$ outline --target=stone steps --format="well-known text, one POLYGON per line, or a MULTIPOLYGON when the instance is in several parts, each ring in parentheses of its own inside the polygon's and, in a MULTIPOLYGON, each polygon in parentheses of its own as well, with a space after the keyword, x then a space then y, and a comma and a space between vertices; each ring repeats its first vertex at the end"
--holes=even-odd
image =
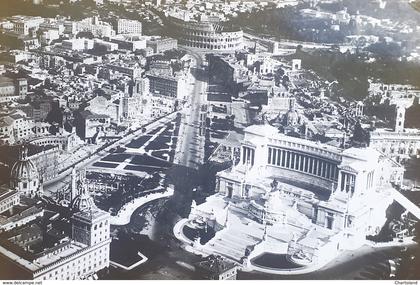
POLYGON ((225 236, 228 236, 230 239, 235 240, 240 243, 242 243, 245 241, 243 240, 254 242, 256 242, 260 240, 262 235, 260 236, 249 235, 248 233, 242 233, 244 232, 234 234, 226 231, 225 236))
POLYGON ((215 243, 215 245, 211 247, 212 251, 221 255, 225 256, 238 262, 239 262, 244 255, 244 252, 243 252, 236 250, 235 250, 224 244, 220 243, 215 243))

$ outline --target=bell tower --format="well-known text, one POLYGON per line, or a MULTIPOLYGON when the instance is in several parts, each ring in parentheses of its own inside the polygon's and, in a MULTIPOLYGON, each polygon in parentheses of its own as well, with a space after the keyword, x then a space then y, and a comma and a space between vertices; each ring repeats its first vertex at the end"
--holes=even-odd
POLYGON ((402 105, 397 105, 396 108, 396 115, 395 128, 395 132, 403 132, 404 130, 405 118, 406 108, 402 105))
POLYGON ((79 185, 79 194, 73 201, 72 209, 75 213, 72 217, 72 238, 76 241, 91 246, 110 241, 110 214, 96 207, 94 200, 90 195, 88 191, 85 179, 82 179, 79 185))

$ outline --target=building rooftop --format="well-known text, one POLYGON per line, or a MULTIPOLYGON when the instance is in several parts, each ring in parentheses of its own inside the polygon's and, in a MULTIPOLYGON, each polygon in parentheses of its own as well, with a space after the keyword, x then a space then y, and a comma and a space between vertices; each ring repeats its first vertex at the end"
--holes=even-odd
MULTIPOLYGON (((265 137, 272 139, 286 140, 291 143, 299 144, 318 149, 321 154, 326 152, 331 154, 361 159, 367 161, 377 161, 379 156, 379 152, 371 148, 351 148, 343 150, 343 149, 321 143, 299 138, 291 137, 284 134, 280 133, 278 129, 272 126, 267 124, 263 125, 253 125, 248 127, 244 130, 245 134, 253 134, 258 136, 265 137)), ((252 143, 252 138, 250 142, 252 143)))
POLYGON ((40 267, 44 267, 49 265, 62 259, 78 252, 88 246, 81 243, 76 242, 72 241, 67 241, 47 250, 43 252, 41 256, 34 260, 34 264, 40 267))
POLYGON ((4 127, 11 126, 13 124, 14 120, 14 119, 9 116, 5 116, 1 118, 0 119, 0 127, 4 127))
POLYGON ((7 77, 1 76, 0 77, 0 87, 12 85, 14 85, 14 84, 13 80, 7 77))
POLYGON ((151 77, 160 78, 169 80, 173 81, 177 81, 183 77, 182 75, 178 73, 174 75, 171 75, 163 72, 159 72, 156 70, 151 70, 147 72, 146 71, 146 76, 151 77))
POLYGON ((17 192, 11 189, 6 185, 0 185, 0 201, 1 201, 17 193, 17 192))
POLYGON ((176 41, 176 39, 170 38, 150 38, 152 39, 148 39, 147 43, 150 44, 160 43, 169 42, 176 41))
POLYGON ((109 217, 109 213, 99 209, 95 207, 93 207, 93 208, 89 210, 83 211, 78 212, 73 215, 73 219, 78 219, 83 220, 89 222, 91 222, 99 219, 103 219, 109 217))
POLYGON ((18 205, 13 207, 13 214, 9 214, 6 212, 2 213, 2 215, 0 215, 0 227, 10 223, 12 222, 16 222, 20 220, 24 219, 30 216, 38 214, 43 212, 43 209, 37 206, 32 206, 34 205, 28 206, 18 205))
POLYGON ((359 148, 351 147, 353 148, 346 149, 342 151, 342 155, 354 157, 362 160, 367 161, 377 162, 380 155, 380 153, 374 149, 370 148, 359 148))
POLYGON ((86 111, 81 111, 80 114, 84 119, 101 118, 109 118, 109 116, 107 115, 97 114, 93 113, 90 111, 84 110, 86 111))

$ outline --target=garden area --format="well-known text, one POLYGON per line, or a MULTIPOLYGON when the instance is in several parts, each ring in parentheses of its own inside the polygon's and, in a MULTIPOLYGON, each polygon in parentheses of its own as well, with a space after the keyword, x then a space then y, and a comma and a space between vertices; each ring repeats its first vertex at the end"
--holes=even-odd
POLYGON ((135 165, 144 166, 150 166, 162 168, 167 168, 171 166, 172 165, 170 162, 164 161, 160 159, 147 155, 135 155, 131 161, 131 164, 135 165))
POLYGON ((151 193, 158 193, 165 190, 163 188, 159 189, 160 182, 163 178, 159 173, 155 173, 150 176, 145 178, 132 175, 118 175, 112 174, 91 172, 86 178, 92 182, 99 181, 115 186, 109 190, 99 192, 94 195, 95 204, 101 209, 109 212, 114 216, 123 206, 123 205, 139 197, 141 197, 151 193))
POLYGON ((140 148, 147 142, 152 138, 152 135, 145 135, 133 140, 128 144, 126 146, 129 148, 140 148))
POLYGON ((118 164, 111 163, 101 162, 96 162, 92 165, 96 167, 107 168, 116 169, 114 168, 118 167, 118 164))

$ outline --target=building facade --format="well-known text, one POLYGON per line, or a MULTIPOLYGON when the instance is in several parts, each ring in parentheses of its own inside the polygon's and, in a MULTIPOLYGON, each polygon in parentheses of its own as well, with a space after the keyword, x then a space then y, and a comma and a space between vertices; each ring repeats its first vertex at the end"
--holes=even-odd
POLYGON ((370 133, 370 139, 369 143, 370 147, 374 148, 391 158, 399 162, 403 162, 411 158, 420 156, 420 131, 416 129, 405 129, 405 120, 406 106, 402 105, 396 105, 396 117, 394 130, 386 129, 377 129, 371 132, 370 133))
POLYGON ((80 111, 75 117, 76 132, 79 137, 83 140, 88 142, 93 143, 110 127, 111 123, 111 118, 106 115, 94 114, 89 111, 80 111))
POLYGON ((59 160, 62 151, 58 145, 48 144, 41 147, 38 152, 32 154, 29 158, 36 166, 39 174, 39 178, 44 182, 49 181, 57 177, 60 169, 59 160))
POLYGON ((169 50, 176 49, 178 46, 178 42, 176 39, 168 38, 164 38, 160 39, 153 39, 149 40, 146 42, 146 46, 152 49, 155 55, 156 54, 162 53, 169 50))
POLYGON ((260 264, 256 260, 266 254, 280 254, 299 267, 297 270, 329 263, 343 250, 354 250, 366 244, 366 236, 378 234, 387 221, 386 211, 400 193, 393 187, 401 182, 404 170, 398 163, 371 148, 355 148, 343 149, 299 138, 286 136, 270 125, 254 125, 244 129, 244 137, 240 142, 241 149, 238 163, 216 175, 216 194, 209 197, 200 206, 193 203, 188 219, 181 220, 173 229, 179 239, 192 246, 194 250, 205 255, 222 255, 240 264, 246 270, 265 271, 269 268, 279 268, 260 264), (205 243, 201 242, 202 234, 195 240, 183 234, 184 227, 206 229, 207 233, 214 231, 215 238, 205 243))
POLYGON ((374 148, 397 161, 404 161, 409 159, 413 157, 420 157, 420 131, 413 129, 407 129, 403 132, 395 132, 383 129, 379 129, 370 133, 370 147, 374 148))
MULTIPOLYGON (((385 221, 385 210, 392 201, 388 199, 392 183, 400 185, 403 175, 403 168, 399 165, 372 149, 357 149, 353 148, 344 150, 297 138, 289 137, 279 133, 277 129, 267 125, 250 126, 245 131, 245 137, 241 147, 241 159, 238 165, 229 170, 221 172, 217 175, 217 191, 224 194, 228 199, 247 199, 252 201, 266 192, 263 185, 271 180, 303 190, 288 190, 293 197, 300 197, 296 202, 297 210, 307 216, 312 223, 336 232, 346 231, 357 240, 364 240, 366 235, 377 233, 385 221), (384 201, 379 205, 371 205, 370 201, 384 201)), ((270 218, 270 213, 264 205, 253 207, 251 202, 250 210, 260 221, 277 222, 281 219, 275 216, 275 210, 270 218)), ((269 196, 266 200, 272 200, 269 196)))
POLYGON ((14 25, 13 30, 16 34, 27 36, 31 34, 29 33, 34 33, 45 20, 41 17, 21 16, 14 16, 11 21, 14 25))
POLYGON ((146 48, 146 43, 147 41, 145 37, 137 36, 139 35, 125 34, 120 34, 116 36, 111 38, 110 41, 118 44, 118 48, 132 51, 141 50, 146 48))
POLYGON ((142 23, 138 21, 125 19, 119 19, 117 23, 117 33, 120 34, 134 34, 141 35, 142 33, 142 23))
POLYGON ((218 55, 210 54, 206 56, 208 63, 209 79, 209 83, 218 85, 222 86, 234 96, 238 94, 240 90, 244 89, 245 85, 249 84, 250 77, 250 73, 247 67, 243 65, 238 62, 237 58, 231 55, 218 55))
POLYGON ((76 34, 80 32, 88 32, 92 33, 95 37, 110 37, 115 35, 115 31, 113 29, 111 24, 101 21, 100 21, 98 17, 93 17, 91 18, 87 18, 80 21, 76 22, 72 25, 72 34, 76 34))
POLYGON ((4 144, 12 144, 21 141, 21 140, 30 138, 34 134, 33 130, 34 124, 33 120, 28 118, 20 113, 14 113, 0 118, 0 142, 4 144))
POLYGON ((0 214, 9 210, 20 203, 20 193, 17 191, 13 190, 8 187, 2 186, 0 186, 0 214))
POLYGON ((82 142, 75 132, 69 133, 63 130, 62 132, 55 135, 47 135, 36 137, 32 139, 29 140, 28 143, 39 146, 44 147, 49 145, 58 146, 59 150, 70 152, 74 151, 82 142))
POLYGON ((5 103, 10 102, 17 99, 23 99, 25 98, 27 94, 28 88, 27 80, 23 78, 15 80, 10 79, 6 77, 0 77, 0 103, 5 103))
POLYGON ((160 96, 167 97, 175 99, 181 99, 185 96, 184 91, 185 93, 187 83, 186 82, 186 78, 182 76, 174 76, 170 75, 153 73, 148 73, 147 77, 149 81, 149 93, 160 96))

